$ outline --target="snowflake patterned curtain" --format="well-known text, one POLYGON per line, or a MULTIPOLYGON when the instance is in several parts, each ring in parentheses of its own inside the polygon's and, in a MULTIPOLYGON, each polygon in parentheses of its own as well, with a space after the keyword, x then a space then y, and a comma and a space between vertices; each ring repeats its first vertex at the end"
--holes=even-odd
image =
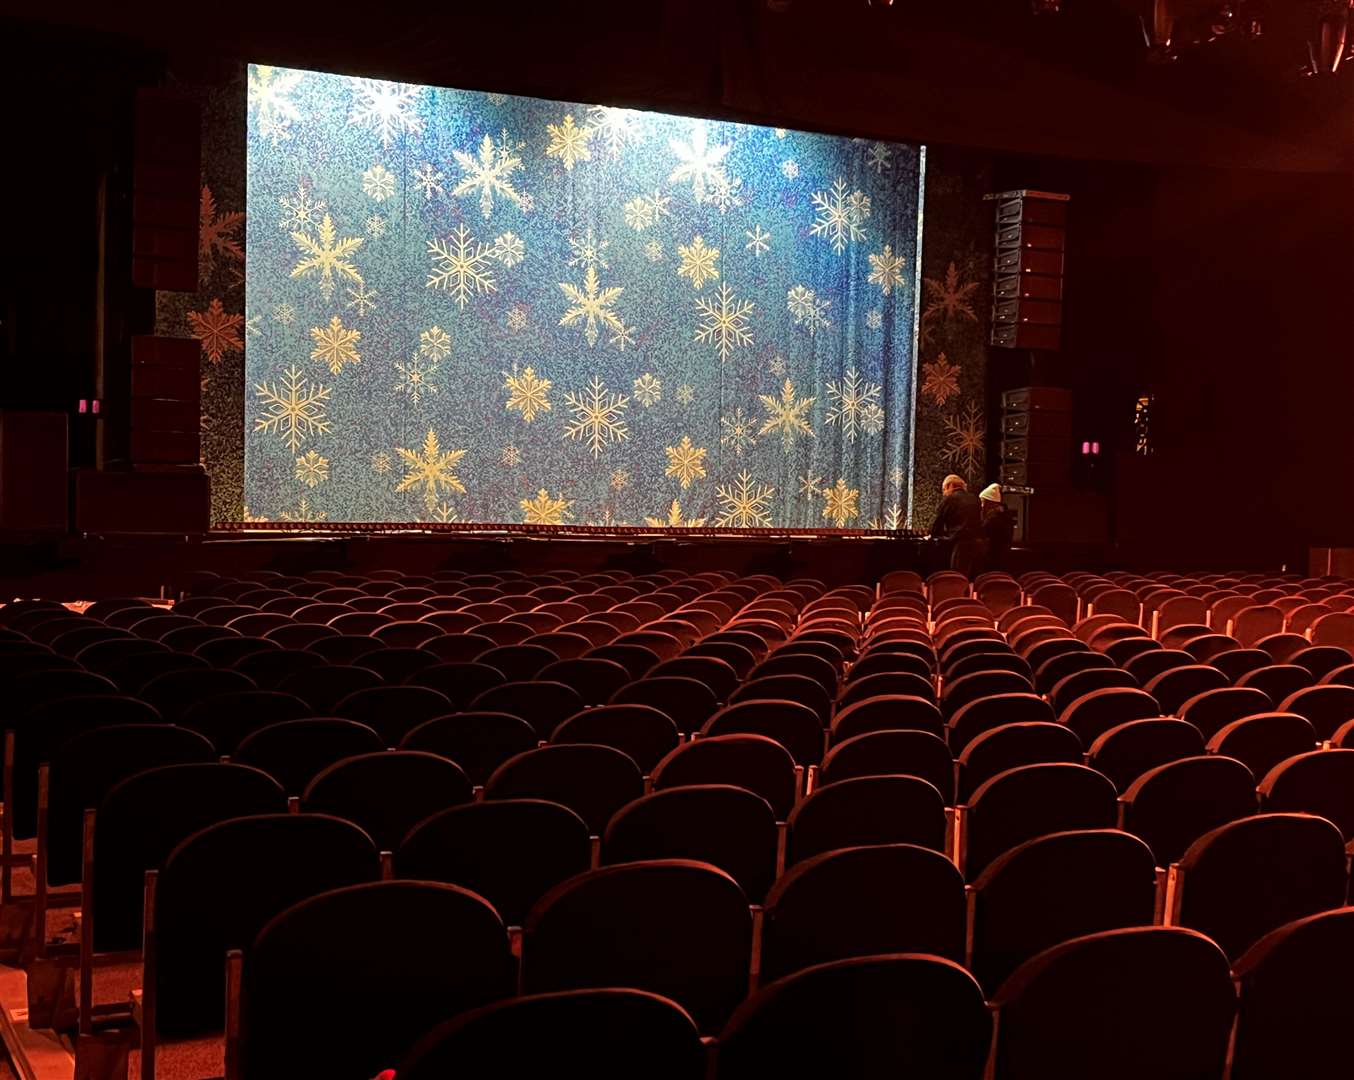
POLYGON ((245 501, 252 515, 297 520, 825 528, 900 527, 907 519, 912 460, 916 307, 924 149, 669 115, 250 66, 248 123, 247 314, 258 332, 247 340, 245 501))

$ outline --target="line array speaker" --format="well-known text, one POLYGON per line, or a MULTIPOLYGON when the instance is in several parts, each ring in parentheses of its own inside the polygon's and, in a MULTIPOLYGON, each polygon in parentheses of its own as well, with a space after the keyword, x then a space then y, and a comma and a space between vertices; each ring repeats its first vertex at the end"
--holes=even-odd
POLYGON ((985 196, 996 204, 993 296, 990 343, 997 347, 1049 350, 1059 349, 1061 336, 1066 216, 1070 195, 1021 189, 985 196))

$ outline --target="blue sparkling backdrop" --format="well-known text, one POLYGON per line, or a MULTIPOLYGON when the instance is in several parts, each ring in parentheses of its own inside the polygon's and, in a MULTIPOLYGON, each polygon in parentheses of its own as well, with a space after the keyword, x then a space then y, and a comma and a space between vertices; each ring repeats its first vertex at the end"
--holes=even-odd
POLYGON ((911 479, 923 148, 660 114, 250 66, 248 122, 246 424, 245 499, 248 515, 276 520, 518 522, 820 528, 899 527, 907 521, 911 479))

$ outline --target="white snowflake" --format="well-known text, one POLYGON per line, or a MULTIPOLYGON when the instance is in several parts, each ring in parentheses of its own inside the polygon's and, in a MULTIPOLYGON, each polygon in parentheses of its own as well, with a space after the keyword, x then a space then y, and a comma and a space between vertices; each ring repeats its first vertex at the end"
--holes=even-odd
POLYGON ((841 255, 849 243, 865 239, 866 233, 862 225, 871 212, 871 201, 869 196, 858 189, 848 193, 844 179, 837 177, 830 192, 816 191, 811 197, 815 210, 815 219, 810 229, 810 234, 827 238, 835 254, 841 255))
POLYGON ((882 386, 864 380, 854 367, 848 369, 841 381, 829 381, 826 388, 828 396, 832 403, 825 419, 828 424, 839 424, 848 442, 854 442, 859 431, 863 430, 868 434, 874 434, 883 427, 883 413, 877 401, 882 392, 882 386))
POLYGON ((671 201, 671 196, 664 195, 661 191, 656 189, 652 196, 644 195, 637 196, 624 204, 623 211, 627 225, 637 231, 643 231, 652 225, 661 217, 671 216, 667 206, 671 201))
POLYGON ((383 236, 386 230, 387 224, 386 219, 377 213, 368 217, 365 222, 365 228, 368 235, 374 239, 383 236))
POLYGON ((486 93, 486 98, 489 103, 495 106, 500 107, 508 101, 506 94, 495 92, 486 93))
POLYGON ((621 318, 614 308, 615 302, 624 291, 624 286, 611 286, 601 289, 595 268, 590 267, 585 271, 583 287, 566 282, 558 284, 571 305, 560 319, 560 326, 572 326, 580 323, 584 324, 584 335, 590 347, 595 346, 602 325, 607 326, 614 334, 625 330, 621 318))
POLYGON ((568 261, 569 266, 597 267, 610 269, 605 254, 609 241, 595 238, 593 229, 589 227, 581 238, 570 234, 566 239, 573 256, 568 261))
POLYGON ((623 325, 613 331, 607 342, 619 351, 623 352, 626 346, 635 344, 635 327, 623 325))
POLYGON ((436 395, 440 389, 433 380, 438 370, 438 360, 426 361, 416 355, 406 363, 396 361, 393 365, 397 373, 397 381, 394 388, 395 392, 405 395, 413 405, 419 405, 424 395, 436 395))
POLYGON ((636 401, 642 406, 648 408, 656 404, 661 398, 661 380, 651 372, 647 372, 633 380, 634 396, 636 401))
POLYGON ((295 308, 289 303, 283 302, 276 305, 273 309, 272 316, 275 321, 283 325, 289 325, 295 320, 295 308))
POLYGON ((630 484, 632 477, 630 472, 625 469, 615 469, 611 475, 609 485, 610 489, 614 491, 621 491, 630 484))
POLYGON ((783 377, 787 372, 787 364, 783 356, 777 355, 772 358, 768 363, 768 371, 772 374, 778 377, 783 377))
POLYGON ((395 176, 380 163, 375 163, 362 173, 361 182, 364 193, 379 203, 393 196, 395 191, 395 176))
POLYGON ((878 330, 882 328, 882 312, 877 308, 867 311, 865 318, 866 326, 872 330, 878 330))
POLYGON ((823 477, 811 471, 799 477, 799 496, 810 501, 822 496, 823 477))
POLYGON ((796 285, 787 291, 787 308, 794 317, 796 325, 806 328, 811 336, 816 334, 818 328, 831 326, 831 321, 826 314, 831 305, 831 301, 817 297, 815 291, 803 285, 796 285))
POLYGON ((509 330, 516 332, 526 328, 528 324, 528 309, 523 305, 519 304, 510 309, 506 317, 506 325, 509 330))
POLYGON ((663 257, 663 249, 661 243, 656 240, 650 240, 645 246, 645 256, 652 262, 660 261, 663 257))
POLYGON ((689 384, 680 384, 677 389, 675 396, 678 403, 685 406, 689 406, 694 402, 695 392, 693 387, 689 384))
POLYGON ((499 235, 493 240, 492 255, 506 268, 510 268, 525 260, 525 241, 510 231, 499 235))
POLYGON ((348 123, 373 130, 387 147, 398 134, 418 135, 423 129, 423 119, 417 115, 415 109, 424 88, 416 85, 363 78, 355 79, 353 103, 348 123))
POLYGON ((622 414, 629 401, 629 397, 608 391, 599 378, 594 377, 588 388, 577 393, 565 393, 566 407, 573 413, 574 419, 566 423, 565 438, 583 441, 596 459, 607 443, 624 441, 629 437, 628 428, 622 414))
POLYGON ((263 316, 258 314, 246 318, 244 325, 246 336, 261 336, 262 331, 258 325, 263 316))
POLYGON ((453 156, 465 174, 452 190, 452 194, 462 196, 478 192, 481 214, 487 221, 493 210, 495 193, 525 210, 524 193, 517 191, 512 175, 524 167, 518 152, 525 144, 512 142, 504 129, 496 142, 488 133, 483 136, 477 154, 459 150, 453 151, 453 156))
POLYGON ((669 149, 680 160, 667 179, 671 185, 690 181, 695 200, 699 203, 706 201, 708 186, 716 180, 726 180, 722 163, 730 148, 730 144, 709 145, 707 125, 704 120, 693 120, 690 140, 684 143, 676 139, 669 140, 669 149))
POLYGON ((748 319, 755 306, 752 302, 737 299, 726 282, 720 285, 715 301, 704 297, 697 299, 697 312, 701 317, 695 336, 696 341, 715 345, 722 361, 726 361, 733 350, 751 345, 753 341, 748 319))
POLYGON ((893 151, 889 145, 883 142, 876 141, 872 143, 866 152, 866 166, 879 174, 891 168, 893 151))
POLYGON ((732 485, 717 485, 716 496, 720 503, 720 512, 715 521, 716 526, 740 528, 770 528, 770 503, 775 491, 774 487, 754 482, 748 472, 744 469, 732 485))
POLYGON ((426 201, 430 201, 435 193, 440 193, 444 190, 442 181, 446 179, 445 175, 430 163, 424 162, 414 174, 413 180, 415 185, 423 191, 426 201))
POLYGON ((881 252, 868 254, 868 259, 871 269, 867 279, 868 283, 878 285, 884 296, 889 296, 895 287, 901 290, 904 285, 903 270, 906 260, 902 255, 894 253, 890 244, 885 244, 881 252))
POLYGON ((379 294, 377 290, 370 289, 364 284, 359 285, 356 289, 350 287, 346 290, 349 298, 346 307, 356 309, 358 316, 364 316, 374 308, 379 294))
POLYGON ((786 138, 788 133, 787 129, 782 127, 778 127, 773 129, 776 138, 782 140, 786 138))
POLYGON ((752 251, 754 257, 759 257, 765 252, 769 250, 771 234, 763 230, 758 223, 753 229, 745 230, 745 235, 749 238, 744 249, 752 251))
POLYGON ((756 445, 757 439, 757 425, 755 419, 746 416, 742 407, 737 407, 732 414, 720 416, 721 431, 720 444, 730 449, 737 457, 741 457, 745 451, 756 445))
POLYGON ((785 159, 780 166, 780 170, 787 179, 796 179, 799 175, 799 167, 797 163, 794 159, 785 159))
POLYGON ((295 195, 284 195, 278 198, 282 213, 278 222, 284 231, 308 233, 318 229, 327 208, 326 200, 314 200, 302 181, 298 179, 295 195))
POLYGON ((629 109, 603 106, 592 106, 589 111, 589 126, 607 148, 612 158, 616 159, 627 146, 642 141, 644 137, 643 121, 644 113, 629 109))
POLYGON ((718 209, 723 214, 733 207, 743 205, 742 178, 730 178, 723 174, 712 179, 709 196, 707 201, 718 209))
POLYGON ((287 71, 266 65, 251 65, 248 72, 247 107, 256 112, 259 135, 271 139, 274 146, 290 136, 290 125, 303 119, 301 112, 292 98, 304 73, 299 71, 287 71))
POLYGON ((462 310, 473 294, 478 296, 498 291, 491 270, 492 263, 501 257, 496 246, 477 241, 463 223, 444 240, 437 238, 428 241, 426 250, 432 261, 433 266, 425 287, 446 290, 462 310))

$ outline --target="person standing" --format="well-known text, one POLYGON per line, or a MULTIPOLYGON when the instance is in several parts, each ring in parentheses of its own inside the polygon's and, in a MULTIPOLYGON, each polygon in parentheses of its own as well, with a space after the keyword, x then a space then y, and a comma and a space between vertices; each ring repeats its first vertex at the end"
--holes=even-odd
POLYGON ((979 493, 982 532, 986 543, 985 570, 1004 570, 1012 544, 1015 525, 1015 515, 1004 504, 1002 491, 999 484, 993 483, 979 493))
POLYGON ((950 543, 950 568, 971 578, 982 553, 983 536, 980 503, 978 498, 968 491, 966 481, 955 473, 945 477, 942 486, 942 499, 930 532, 931 537, 945 540, 950 543))

